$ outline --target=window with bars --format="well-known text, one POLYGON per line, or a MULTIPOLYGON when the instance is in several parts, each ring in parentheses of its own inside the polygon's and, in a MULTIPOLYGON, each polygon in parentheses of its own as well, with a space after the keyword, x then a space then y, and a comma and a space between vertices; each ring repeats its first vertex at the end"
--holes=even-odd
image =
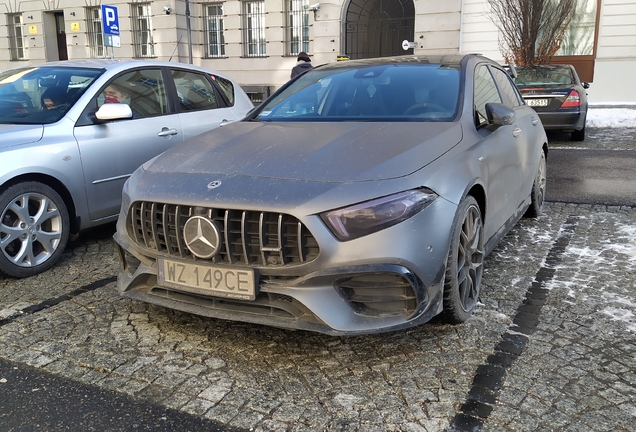
POLYGON ((139 2, 130 4, 131 10, 131 22, 133 42, 134 58, 140 58, 155 57, 152 31, 151 12, 151 2, 139 2))
POLYGON ((26 60, 26 54, 24 40, 22 16, 21 12, 13 14, 7 14, 7 20, 8 32, 10 47, 10 61, 26 60))
POLYGON ((215 57, 225 57, 225 51, 224 25, 223 10, 223 3, 210 3, 204 4, 206 48, 206 57, 212 58, 215 57))
POLYGON ((243 1, 243 55, 246 57, 261 57, 266 55, 265 21, 264 0, 257 1, 243 1))
POLYGON ((309 23, 308 0, 286 0, 286 18, 285 37, 286 55, 297 55, 302 51, 309 52, 309 23))
POLYGON ((90 58, 102 58, 106 57, 106 53, 102 28, 102 24, 100 16, 100 9, 99 5, 94 7, 86 7, 85 10, 87 36, 87 40, 90 52, 90 58))

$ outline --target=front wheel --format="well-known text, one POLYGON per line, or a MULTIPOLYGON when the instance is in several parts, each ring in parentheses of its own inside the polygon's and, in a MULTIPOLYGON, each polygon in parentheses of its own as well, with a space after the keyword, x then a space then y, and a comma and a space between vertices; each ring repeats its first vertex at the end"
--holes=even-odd
POLYGON ((531 193, 531 203, 526 212, 525 216, 535 218, 541 214, 545 197, 547 180, 546 169, 546 154, 542 149, 541 153, 536 176, 533 185, 531 193))
POLYGON ((0 273, 17 278, 23 278, 43 272, 53 266, 63 252, 69 237, 70 224, 68 211, 64 202, 58 193, 47 185, 37 182, 23 182, 7 188, 0 196, 0 273))
POLYGON ((473 197, 468 196, 460 205, 456 222, 451 235, 451 243, 447 259, 443 301, 444 305, 443 318, 450 323, 457 324, 466 321, 471 315, 474 308, 478 301, 483 270, 484 254, 483 222, 480 208, 473 197))

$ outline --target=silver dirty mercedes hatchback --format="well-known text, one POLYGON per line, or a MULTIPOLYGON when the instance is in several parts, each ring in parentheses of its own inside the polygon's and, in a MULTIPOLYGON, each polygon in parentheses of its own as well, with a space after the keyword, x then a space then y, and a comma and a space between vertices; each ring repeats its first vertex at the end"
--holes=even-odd
POLYGON ((126 182, 116 235, 122 266, 117 285, 123 296, 205 316, 332 334, 360 334, 394 330, 420 324, 441 313, 452 324, 468 320, 479 298, 485 256, 524 214, 535 216, 541 211, 546 184, 547 138, 536 112, 526 104, 502 66, 479 55, 426 56, 416 56, 350 61, 320 66, 292 80, 241 121, 201 135, 144 164, 126 182))

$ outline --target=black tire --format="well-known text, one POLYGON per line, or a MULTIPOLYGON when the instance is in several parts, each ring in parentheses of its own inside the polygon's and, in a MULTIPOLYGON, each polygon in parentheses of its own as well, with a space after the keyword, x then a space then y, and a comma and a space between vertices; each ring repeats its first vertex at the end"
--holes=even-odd
POLYGON ((32 276, 48 269, 53 266, 63 252, 69 237, 70 225, 68 211, 64 202, 58 193, 47 185, 37 182, 24 182, 11 186, 0 194, 0 274, 21 278, 32 276))
POLYGON ((580 130, 576 130, 571 133, 571 140, 574 141, 578 141, 580 142, 585 140, 585 126, 580 130))
POLYGON ((539 216, 542 212, 545 197, 547 182, 546 165, 546 153, 542 150, 535 179, 533 185, 531 193, 531 202, 524 216, 526 217, 535 218, 539 216))
POLYGON ((460 204, 451 237, 451 243, 447 259, 445 279, 442 317, 449 323, 458 324, 467 320, 471 315, 474 308, 478 301, 483 270, 484 254, 483 219, 477 202, 473 197, 469 196, 460 204))

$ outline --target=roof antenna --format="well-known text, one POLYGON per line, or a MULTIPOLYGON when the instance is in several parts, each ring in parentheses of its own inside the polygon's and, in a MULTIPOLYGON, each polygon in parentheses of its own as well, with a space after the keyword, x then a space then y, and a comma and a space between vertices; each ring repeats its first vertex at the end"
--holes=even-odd
POLYGON ((176 50, 177 49, 180 42, 182 38, 182 34, 179 38, 179 39, 176 45, 175 44, 175 48, 172 53, 168 61, 170 62, 172 59, 176 50))

